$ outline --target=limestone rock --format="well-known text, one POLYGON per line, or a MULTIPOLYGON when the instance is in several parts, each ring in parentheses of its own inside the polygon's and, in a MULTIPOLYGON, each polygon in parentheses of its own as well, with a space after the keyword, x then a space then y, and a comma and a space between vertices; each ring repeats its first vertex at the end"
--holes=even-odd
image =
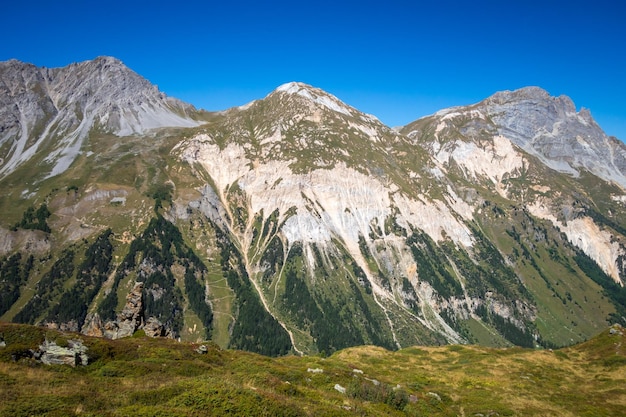
POLYGON ((88 349, 80 340, 68 340, 68 347, 59 346, 56 342, 45 340, 43 344, 39 346, 40 359, 42 363, 49 365, 67 365, 74 366, 79 365, 88 365, 88 357, 86 353, 88 349))
POLYGON ((528 152, 538 157, 547 165, 557 170, 578 176, 581 168, 585 169, 606 180, 615 182, 626 188, 626 149, 620 141, 606 135, 593 119, 589 111, 585 109, 576 112, 576 107, 568 96, 552 97, 544 90, 534 87, 529 87, 518 90, 499 92, 482 103, 487 114, 497 125, 500 133, 528 152))
POLYGON ((342 386, 339 384, 335 384, 334 389, 343 394, 347 393, 346 392, 346 388, 342 386))
POLYGON ((82 328, 81 333, 82 333, 88 336, 97 337, 105 337, 104 332, 104 326, 101 318, 97 312, 92 315, 88 315, 82 328))
POLYGON ((62 68, 41 68, 15 60, 0 63, 0 147, 11 151, 0 155, 0 176, 8 174, 30 158, 39 148, 51 149, 48 158, 53 164, 49 177, 64 172, 80 153, 81 145, 95 126, 120 136, 142 133, 158 127, 195 126, 200 124, 191 117, 198 112, 193 106, 166 96, 147 80, 131 70, 120 61, 111 57, 99 57, 93 60, 72 64, 62 68))
POLYGON ((136 330, 140 328, 143 324, 143 282, 136 282, 133 288, 127 296, 126 299, 126 303, 122 311, 118 314, 117 323, 118 328, 116 338, 120 338, 132 336, 136 330))
POLYGON ((103 329, 104 337, 108 338, 109 339, 116 339, 120 337, 118 337, 119 327, 117 321, 108 321, 104 324, 103 329))
POLYGON ((146 336, 154 338, 157 337, 162 337, 166 336, 167 332, 164 326, 157 318, 153 317, 149 317, 143 327, 144 333, 145 331, 146 336))
POLYGON ((104 322, 97 313, 87 316, 81 332, 87 336, 104 337, 110 339, 115 339, 132 336, 136 330, 143 327, 144 323, 143 310, 143 282, 136 282, 133 288, 126 297, 126 303, 123 309, 117 316, 117 320, 104 322))
POLYGON ((623 327, 619 324, 615 324, 610 328, 609 333, 612 335, 617 335, 621 336, 624 334, 623 331, 623 327))

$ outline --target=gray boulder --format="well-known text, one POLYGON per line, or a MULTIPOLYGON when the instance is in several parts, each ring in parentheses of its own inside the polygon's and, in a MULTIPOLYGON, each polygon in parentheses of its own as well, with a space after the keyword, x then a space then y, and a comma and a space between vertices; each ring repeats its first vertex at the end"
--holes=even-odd
POLYGON ((56 342, 45 340, 43 344, 39 346, 39 358, 42 363, 49 365, 66 365, 75 366, 79 364, 82 365, 87 365, 89 359, 86 353, 88 349, 80 340, 68 340, 68 347, 59 346, 56 342))

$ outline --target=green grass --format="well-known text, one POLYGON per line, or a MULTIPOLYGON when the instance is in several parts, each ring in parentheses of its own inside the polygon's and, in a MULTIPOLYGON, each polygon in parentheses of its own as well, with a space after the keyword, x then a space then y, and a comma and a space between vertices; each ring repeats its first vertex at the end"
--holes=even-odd
POLYGON ((280 415, 291 416, 346 415, 435 416, 478 415, 548 415, 559 416, 586 415, 620 416, 626 404, 626 349, 623 334, 609 334, 608 329, 586 343, 562 350, 500 349, 473 346, 414 347, 392 352, 379 347, 365 346, 342 350, 327 358, 316 356, 270 358, 246 352, 223 350, 211 344, 206 355, 195 353, 197 344, 179 343, 172 340, 135 337, 113 341, 63 333, 26 325, 0 324, 0 332, 8 346, 0 349, 0 390, 3 394, 0 415, 82 415, 105 416, 140 415, 280 415), (44 338, 60 342, 78 336, 89 348, 90 364, 84 367, 45 366, 27 357, 14 361, 11 354, 37 348, 44 338), (337 384, 347 389, 345 395, 334 388, 337 384), (308 369, 323 369, 319 374, 308 369))
POLYGON ((517 348, 492 348, 472 346, 413 347, 394 352, 379 347, 363 346, 341 350, 327 358, 315 356, 271 358, 241 351, 224 350, 211 343, 207 355, 196 353, 196 343, 181 343, 168 339, 152 339, 141 336, 112 341, 31 326, 0 323, 0 332, 7 346, 0 349, 0 389, 3 394, 0 415, 287 415, 407 415, 411 416, 496 415, 596 415, 621 416, 626 403, 626 348, 623 328, 612 334, 607 330, 585 343, 561 350, 537 350, 517 348), (46 366, 27 356, 29 349, 37 350, 44 338, 61 344, 71 338, 80 338, 89 349, 90 363, 84 367, 46 366), (347 389, 345 394, 334 389, 337 384, 347 389), (318 374, 309 369, 323 369, 318 374))

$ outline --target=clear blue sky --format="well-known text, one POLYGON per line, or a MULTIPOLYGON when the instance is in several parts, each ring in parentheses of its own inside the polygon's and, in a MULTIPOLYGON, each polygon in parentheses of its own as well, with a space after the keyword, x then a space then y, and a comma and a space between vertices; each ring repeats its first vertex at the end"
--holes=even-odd
POLYGON ((445 107, 475 103, 500 90, 510 90, 531 85, 540 86, 553 95, 570 95, 578 108, 587 107, 606 132, 626 141, 626 3, 620 0, 566 1, 505 0, 491 1, 340 1, 168 1, 35 1, 4 1, 0 29, 0 61, 14 58, 41 66, 56 67, 105 55, 114 56, 171 95, 208 110, 221 110, 263 97, 283 82, 300 81, 320 87, 361 110, 373 114, 390 126, 403 125, 445 107))

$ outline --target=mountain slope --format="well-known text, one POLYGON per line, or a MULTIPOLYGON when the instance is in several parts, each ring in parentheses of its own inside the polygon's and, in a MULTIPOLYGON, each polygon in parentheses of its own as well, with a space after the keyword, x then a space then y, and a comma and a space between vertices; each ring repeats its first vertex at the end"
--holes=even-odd
MULTIPOLYGON (((585 340, 612 321, 625 321, 626 297, 623 286, 626 264, 625 190, 619 185, 620 163, 602 153, 603 134, 589 116, 572 114, 571 100, 552 98, 538 89, 501 93, 473 106, 444 110, 396 131, 316 87, 290 82, 251 104, 203 116, 202 126, 158 129, 119 138, 123 124, 91 130, 71 165, 55 176, 20 175, 43 155, 41 148, 28 162, 0 180, 6 192, 0 198, 6 218, 0 229, 3 277, 1 318, 117 337, 139 331, 193 340, 209 337, 221 346, 278 355, 287 353, 330 353, 349 346, 372 344, 392 349, 419 344, 474 343, 497 346, 562 346, 585 340), (588 134, 588 153, 579 152, 572 135, 588 134), (91 253, 98 248, 108 261, 97 263, 91 253), (554 141, 565 144, 559 154, 549 152, 554 141), (564 173, 553 169, 570 163, 564 173)), ((102 69, 104 81, 118 73, 114 65, 102 69)), ((625 148, 617 141, 611 155, 618 155, 625 148)), ((128 109, 142 108, 138 100, 130 101, 128 109)), ((44 109, 46 99, 32 100, 44 109)))
POLYGON ((626 147, 622 142, 607 137, 585 109, 576 115, 574 105, 568 97, 552 98, 543 90, 533 87, 511 92, 501 92, 474 106, 444 110, 406 126, 402 131, 431 153, 446 170, 458 170, 466 180, 481 181, 502 197, 518 202, 535 216, 549 221, 568 236, 569 240, 590 256, 621 286, 626 276, 621 260, 625 248, 616 234, 623 234, 624 190, 623 163, 626 147), (556 177, 551 168, 569 175, 556 177), (527 151, 530 157, 523 157, 527 151))
MULTIPOLYGON (((428 341, 435 334, 443 335, 448 341, 481 340, 494 342, 493 334, 499 334, 512 341, 531 346, 539 339, 552 344, 566 336, 580 341, 582 334, 567 329, 574 321, 587 332, 597 327, 610 310, 602 306, 583 306, 577 302, 596 290, 578 267, 551 260, 553 271, 574 276, 563 291, 554 290, 560 279, 548 276, 536 262, 540 254, 531 254, 540 229, 555 258, 576 256, 575 248, 555 229, 514 201, 515 195, 525 191, 526 183, 514 188, 504 184, 511 179, 527 176, 530 171, 548 169, 533 158, 496 132, 485 150, 470 140, 462 145, 479 153, 465 161, 455 160, 462 168, 463 177, 456 179, 443 162, 443 152, 433 152, 434 143, 420 142, 423 152, 407 137, 390 130, 372 118, 359 113, 319 90, 300 84, 289 84, 228 118, 228 125, 206 127, 205 132, 180 144, 181 157, 209 176, 204 201, 197 204, 215 224, 227 230, 242 254, 248 275, 254 280, 269 309, 288 323, 296 314, 317 318, 318 310, 331 312, 330 295, 319 289, 319 277, 326 277, 349 288, 351 280, 359 284, 374 303, 369 307, 381 317, 368 319, 382 335, 387 323, 395 346, 428 341), (289 280, 298 279, 303 296, 314 300, 308 310, 293 311, 280 306, 280 300, 294 296, 287 291, 296 284, 289 280), (554 301, 548 297, 576 304, 565 313, 554 311, 554 301), (489 187, 479 188, 470 183, 480 177, 489 179, 489 187), (512 249, 525 255, 515 258, 503 256, 512 249), (522 278, 526 275, 538 281, 533 288, 522 278), (265 258, 270 247, 282 257, 265 258), (308 272, 289 275, 293 265, 308 272), (530 245, 522 242, 518 233, 531 240, 530 245), (535 327, 537 323, 549 323, 545 329, 535 327), (520 214, 499 218, 521 209, 520 214)), ((604 250, 616 245, 612 264, 618 264, 622 248, 601 236, 604 250)), ((355 310, 351 314, 365 317, 372 312, 355 310)), ((301 331, 306 323, 290 323, 301 331)), ((318 348, 320 338, 309 329, 318 348)), ((347 294, 359 294, 353 287, 347 294)), ((621 283, 619 272, 613 278, 621 283)))
POLYGON ((47 152, 43 163, 51 165, 47 176, 54 176, 64 171, 74 160, 92 129, 97 129, 120 136, 144 133, 150 129, 168 126, 194 126, 199 123, 193 119, 198 113, 192 106, 166 96, 146 80, 123 65, 119 60, 109 57, 99 57, 94 60, 54 69, 40 68, 14 60, 0 63, 0 136, 0 175, 5 176, 38 153, 47 152))

